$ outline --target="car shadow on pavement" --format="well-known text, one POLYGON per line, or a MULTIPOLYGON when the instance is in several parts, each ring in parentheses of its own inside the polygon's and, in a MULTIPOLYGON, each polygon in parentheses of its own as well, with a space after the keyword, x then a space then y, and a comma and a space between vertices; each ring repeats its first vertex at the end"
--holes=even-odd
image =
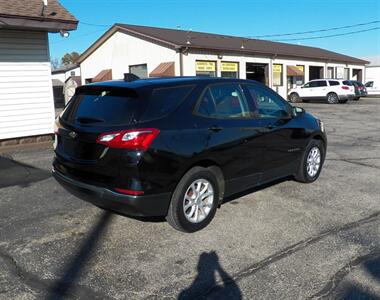
POLYGON ((204 252, 200 255, 197 267, 198 273, 191 286, 181 292, 178 297, 178 300, 197 299, 207 299, 211 298, 220 299, 242 299, 241 291, 237 284, 233 279, 223 268, 220 264, 218 255, 214 250, 208 253, 204 252), (215 274, 219 274, 220 280, 216 280, 215 274))
POLYGON ((19 186, 26 187, 33 183, 41 181, 51 177, 51 172, 31 166, 0 155, 0 188, 3 188, 13 186, 19 186))
POLYGON ((78 285, 78 282, 81 276, 84 272, 90 261, 96 251, 102 237, 105 233, 113 218, 113 213, 105 211, 102 214, 87 236, 79 246, 76 254, 71 257, 65 265, 59 279, 55 280, 52 285, 48 289, 48 294, 46 298, 51 300, 71 298, 80 299, 104 299, 109 298, 106 295, 78 285))

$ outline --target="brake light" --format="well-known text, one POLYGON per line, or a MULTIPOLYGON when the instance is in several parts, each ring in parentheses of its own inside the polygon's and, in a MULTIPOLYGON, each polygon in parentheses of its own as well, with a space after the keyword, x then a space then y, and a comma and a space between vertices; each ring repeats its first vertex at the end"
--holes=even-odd
POLYGON ((347 90, 349 90, 349 87, 344 85, 343 84, 342 89, 347 90))
POLYGON ((57 117, 54 123, 54 133, 58 135, 59 133, 59 129, 62 128, 63 128, 59 120, 59 117, 57 117))
POLYGON ((125 189, 115 188, 115 192, 116 191, 120 193, 129 195, 133 195, 135 196, 144 194, 144 191, 138 190, 131 190, 125 189))
POLYGON ((111 148, 120 148, 136 150, 147 150, 160 131, 154 128, 147 128, 143 129, 124 130, 106 133, 101 134, 97 139, 97 143, 105 145, 111 148))

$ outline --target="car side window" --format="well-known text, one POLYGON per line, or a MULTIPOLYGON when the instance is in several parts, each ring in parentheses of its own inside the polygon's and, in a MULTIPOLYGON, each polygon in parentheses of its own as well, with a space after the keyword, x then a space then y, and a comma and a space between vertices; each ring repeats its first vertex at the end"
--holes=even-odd
POLYGON ((247 118, 251 117, 247 101, 239 84, 218 84, 216 85, 212 85, 206 88, 201 97, 196 110, 198 114, 208 117, 219 118, 247 118))
POLYGON ((321 81, 316 81, 318 87, 322 87, 327 86, 327 82, 324 80, 319 80, 321 81))
POLYGON ((311 88, 318 87, 319 86, 318 81, 312 81, 310 82, 309 83, 309 87, 311 88))
POLYGON ((289 116, 290 106, 279 96, 275 93, 269 89, 258 86, 252 85, 246 85, 249 94, 252 102, 251 105, 254 115, 258 118, 283 118, 289 116))
POLYGON ((366 83, 365 86, 368 87, 373 87, 373 81, 370 81, 366 83))
POLYGON ((329 83, 330 86, 335 86, 340 85, 338 81, 336 81, 330 80, 329 83))
POLYGON ((310 86, 310 82, 309 82, 303 85, 305 86, 302 87, 306 88, 309 88, 310 86))

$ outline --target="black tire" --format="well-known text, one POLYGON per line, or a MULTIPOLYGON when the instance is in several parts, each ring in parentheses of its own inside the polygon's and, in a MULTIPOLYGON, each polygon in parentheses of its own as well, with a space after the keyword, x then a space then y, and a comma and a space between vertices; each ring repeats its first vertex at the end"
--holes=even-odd
POLYGON ((353 99, 356 101, 358 101, 360 98, 361 97, 357 97, 353 99))
POLYGON ((300 182, 306 183, 310 183, 315 181, 319 176, 322 169, 325 157, 325 150, 324 143, 320 140, 316 140, 312 139, 306 148, 301 160, 297 173, 295 176, 295 179, 300 182), (320 164, 319 168, 317 172, 314 176, 310 176, 307 170, 307 161, 309 154, 314 147, 318 148, 320 152, 320 164))
POLYGON ((331 104, 336 104, 340 102, 339 99, 338 95, 336 93, 332 92, 329 93, 329 95, 328 93, 326 98, 328 103, 331 104))
POLYGON ((299 93, 294 93, 296 92, 292 93, 291 92, 289 99, 290 102, 293 103, 297 103, 301 102, 301 99, 299 95, 297 94, 299 93))
POLYGON ((184 175, 178 184, 172 196, 170 205, 166 219, 169 224, 177 230, 190 233, 198 231, 206 227, 210 223, 214 216, 216 212, 218 206, 219 196, 219 190, 216 177, 209 169, 201 167, 193 167, 184 175), (185 215, 184 209, 185 199, 185 194, 188 190, 194 181, 198 180, 203 179, 208 181, 211 185, 214 193, 211 208, 208 214, 204 220, 197 223, 193 223, 188 220, 185 215))

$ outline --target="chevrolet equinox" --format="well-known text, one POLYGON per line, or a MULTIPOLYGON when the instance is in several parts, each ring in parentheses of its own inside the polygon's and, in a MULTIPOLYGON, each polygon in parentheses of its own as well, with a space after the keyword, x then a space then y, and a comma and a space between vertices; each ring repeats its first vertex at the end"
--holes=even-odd
POLYGON ((122 80, 90 84, 78 88, 72 99, 57 119, 55 125, 55 158, 53 164, 53 175, 62 186, 74 195, 99 207, 130 216, 166 216, 167 221, 176 229, 187 232, 194 232, 208 225, 225 198, 253 187, 284 177, 292 176, 298 181, 308 183, 315 181, 320 174, 326 153, 326 137, 322 122, 300 108, 292 106, 275 92, 260 83, 248 80, 193 77, 177 77, 126 81, 122 80))

